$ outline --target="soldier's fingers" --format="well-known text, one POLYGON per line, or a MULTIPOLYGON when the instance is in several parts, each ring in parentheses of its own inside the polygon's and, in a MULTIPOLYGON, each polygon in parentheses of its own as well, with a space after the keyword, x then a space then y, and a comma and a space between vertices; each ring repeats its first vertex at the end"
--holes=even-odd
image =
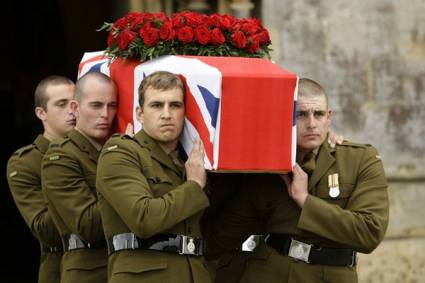
POLYGON ((198 152, 200 147, 199 140, 194 140, 193 143, 193 147, 192 151, 196 153, 197 152, 198 152))
POLYGON ((330 139, 328 139, 328 142, 331 148, 335 148, 336 144, 330 139))
POLYGON ((134 136, 134 128, 132 124, 130 123, 128 123, 126 128, 125 133, 126 134, 130 136, 134 136))
POLYGON ((202 142, 202 141, 199 140, 199 153, 203 156, 205 152, 204 146, 202 142))
POLYGON ((307 175, 307 173, 297 164, 295 164, 293 168, 294 177, 306 177, 307 175))
POLYGON ((196 140, 194 143, 194 147, 193 152, 195 157, 196 156, 198 158, 203 158, 204 154, 204 149, 202 143, 201 144, 200 140, 196 140))

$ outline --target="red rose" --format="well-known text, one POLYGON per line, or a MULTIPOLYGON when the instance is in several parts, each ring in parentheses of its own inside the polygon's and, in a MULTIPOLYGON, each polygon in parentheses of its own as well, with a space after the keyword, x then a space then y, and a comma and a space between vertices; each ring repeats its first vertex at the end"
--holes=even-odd
POLYGON ((241 29, 241 25, 243 25, 239 22, 235 22, 230 28, 230 29, 232 32, 239 31, 241 29))
POLYGON ((136 37, 136 33, 128 30, 122 30, 118 35, 117 40, 118 46, 120 50, 125 50, 128 46, 136 37))
POLYGON ((143 40, 144 44, 148 47, 151 47, 155 45, 159 42, 159 30, 155 28, 150 28, 152 27, 147 28, 143 27, 139 32, 139 34, 143 40))
POLYGON ((209 27, 219 27, 220 25, 220 15, 217 14, 213 14, 208 17, 207 16, 206 22, 209 27))
POLYGON ((243 25, 242 23, 241 30, 248 34, 252 36, 253 35, 255 34, 257 30, 257 26, 255 24, 251 23, 247 22, 249 23, 245 23, 243 25))
POLYGON ((119 29, 119 30, 123 30, 127 27, 128 23, 128 20, 125 18, 121 18, 119 19, 115 22, 113 26, 119 29))
POLYGON ((160 13, 155 13, 153 14, 155 19, 158 21, 163 22, 168 20, 167 16, 163 13, 165 12, 158 12, 160 13))
POLYGON ((249 37, 248 40, 249 44, 247 50, 251 53, 257 53, 260 49, 260 41, 258 36, 251 36, 253 37, 249 37))
POLYGON ((211 33, 211 44, 216 45, 220 45, 224 44, 225 40, 225 38, 223 34, 219 28, 214 28, 211 33))
POLYGON ((235 17, 230 15, 224 15, 220 17, 220 26, 222 29, 229 30, 237 21, 235 17))
POLYGON ((176 28, 182 27, 184 24, 184 17, 179 14, 177 14, 173 16, 171 20, 172 22, 173 27, 176 28))
POLYGON ((244 48, 246 46, 247 40, 243 32, 239 31, 235 31, 231 36, 231 40, 234 45, 239 48, 244 48))
POLYGON ((154 18, 154 14, 150 13, 146 13, 145 12, 144 17, 145 22, 151 22, 153 21, 155 17, 154 18))
POLYGON ((144 16, 141 14, 137 15, 134 15, 130 22, 130 30, 135 31, 137 31, 139 26, 140 25, 142 24, 144 20, 144 16))
POLYGON ((147 22, 147 23, 143 25, 141 29, 139 31, 140 36, 142 37, 142 35, 140 34, 143 29, 145 31, 150 29, 152 28, 152 24, 151 22, 147 22))
POLYGON ((271 43, 270 37, 268 31, 265 29, 263 29, 258 35, 260 40, 260 44, 265 44, 267 45, 271 43))
POLYGON ((175 32, 170 21, 165 21, 167 22, 164 22, 160 29, 159 35, 160 35, 161 40, 166 41, 173 40, 175 36, 175 32))
POLYGON ((196 28, 195 29, 195 37, 198 42, 202 45, 207 45, 209 42, 211 37, 208 28, 205 26, 200 26, 196 28))
POLYGON ((114 29, 112 29, 109 33, 108 37, 107 42, 108 47, 112 47, 113 43, 114 45, 115 39, 113 35, 114 29))
POLYGON ((192 12, 187 12, 183 14, 187 25, 192 27, 196 27, 202 24, 203 22, 203 17, 199 14, 192 12))
POLYGON ((179 28, 177 31, 177 39, 183 43, 188 43, 192 42, 194 34, 193 30, 192 28, 188 26, 186 26, 179 28))

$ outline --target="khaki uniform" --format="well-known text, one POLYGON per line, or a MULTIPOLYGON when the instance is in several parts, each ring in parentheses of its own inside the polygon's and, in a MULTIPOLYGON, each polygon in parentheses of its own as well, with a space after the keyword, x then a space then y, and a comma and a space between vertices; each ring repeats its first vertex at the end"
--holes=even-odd
MULTIPOLYGON (((99 152, 81 133, 74 129, 67 137, 58 143, 52 143, 43 160, 42 167, 42 173, 43 189, 48 199, 52 217, 58 228, 61 237, 74 233, 87 243, 96 244, 104 241, 104 237, 96 192, 96 171, 99 152)), ((79 283, 86 282, 90 283, 101 282, 106 282, 107 249, 105 244, 103 248, 90 248, 73 250, 64 253, 61 270, 61 282, 79 283)))
MULTIPOLYGON (((184 167, 178 168, 154 140, 143 131, 139 131, 134 137, 124 136, 111 138, 104 146, 99 163, 97 186, 104 229, 107 239, 111 239, 114 235, 131 232, 142 239, 161 234, 173 234, 200 237, 201 233, 199 223, 202 212, 209 204, 207 196, 197 183, 192 181, 185 181, 184 167)), ((109 282, 117 282, 121 283, 132 282, 210 282, 211 280, 202 257, 184 255, 143 249, 117 251, 110 255, 108 268, 109 282)))
MULTIPOLYGON (((321 145, 316 161, 315 169, 310 177, 308 186, 309 194, 302 210, 289 196, 283 182, 279 175, 254 174, 246 177, 239 194, 232 203, 209 228, 208 234, 213 243, 229 250, 240 247, 241 242, 251 234, 264 234, 272 233, 293 235, 295 239, 322 247, 337 248, 349 248, 362 253, 371 253, 383 239, 388 223, 388 198, 387 185, 382 162, 376 151, 372 146, 353 143, 345 143, 333 149, 326 144, 321 145), (339 174, 339 195, 333 199, 330 195, 328 175, 339 174)), ((343 267, 305 263, 280 254, 265 244, 261 244, 254 253, 235 258, 229 253, 221 258, 217 272, 219 278, 228 278, 243 266, 244 270, 238 280, 228 282, 357 282, 356 267, 343 267), (241 257, 246 261, 241 264, 241 257), (236 267, 232 268, 233 263, 236 267)))
MULTIPOLYGON (((49 140, 40 134, 33 143, 18 150, 12 155, 8 162, 7 169, 7 174, 9 186, 13 197, 18 208, 26 223, 35 237, 39 240, 41 245, 47 246, 53 249, 60 249, 62 246, 61 239, 52 219, 45 199, 42 193, 41 182, 41 166, 42 158, 49 146, 49 140)), ((40 259, 39 277, 37 281, 41 283, 60 282, 60 264, 62 256, 62 251, 57 252, 42 252, 40 259)))

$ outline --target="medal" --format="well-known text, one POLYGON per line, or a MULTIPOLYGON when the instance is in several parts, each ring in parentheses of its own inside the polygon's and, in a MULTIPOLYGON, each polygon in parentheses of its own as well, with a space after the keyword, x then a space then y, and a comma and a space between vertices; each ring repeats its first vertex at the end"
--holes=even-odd
POLYGON ((336 174, 329 175, 328 178, 329 191, 329 195, 331 198, 335 198, 339 196, 340 194, 339 184, 338 177, 338 173, 334 173, 336 174))

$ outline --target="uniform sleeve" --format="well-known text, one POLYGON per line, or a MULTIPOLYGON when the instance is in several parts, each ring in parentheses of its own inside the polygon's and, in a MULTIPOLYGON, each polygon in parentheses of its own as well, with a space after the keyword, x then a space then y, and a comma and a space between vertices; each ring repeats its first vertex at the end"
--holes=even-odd
POLYGON ((47 208, 47 204, 42 194, 40 173, 41 169, 41 164, 40 160, 34 163, 25 158, 14 155, 9 161, 7 167, 7 174, 9 186, 17 207, 34 236, 40 241, 46 244, 53 245, 57 245, 61 243, 59 234, 47 208))
POLYGON ((96 242, 104 238, 100 215, 96 196, 92 192, 87 182, 87 178, 95 178, 95 175, 91 176, 84 176, 77 159, 71 154, 66 152, 60 148, 50 148, 43 159, 42 168, 42 176, 43 190, 47 197, 49 202, 55 209, 61 219, 72 233, 78 234, 83 239, 88 242, 96 242))
POLYGON ((375 149, 368 146, 363 155, 358 174, 357 182, 348 201, 346 209, 344 209, 336 205, 331 204, 315 196, 309 195, 306 200, 298 224, 298 228, 331 240, 351 247, 360 252, 368 253, 372 252, 383 239, 388 224, 389 210, 387 184, 382 163, 375 149))
MULTIPOLYGON (((135 148, 119 144, 117 148, 112 151, 103 151, 99 160, 97 178, 97 189, 114 209, 133 233, 142 238, 147 238, 164 231, 207 207, 209 203, 207 196, 200 186, 195 181, 187 181, 161 196, 155 197, 152 192, 146 177, 138 154, 135 148)), ((106 144, 104 148, 108 148, 110 144, 106 144)))

